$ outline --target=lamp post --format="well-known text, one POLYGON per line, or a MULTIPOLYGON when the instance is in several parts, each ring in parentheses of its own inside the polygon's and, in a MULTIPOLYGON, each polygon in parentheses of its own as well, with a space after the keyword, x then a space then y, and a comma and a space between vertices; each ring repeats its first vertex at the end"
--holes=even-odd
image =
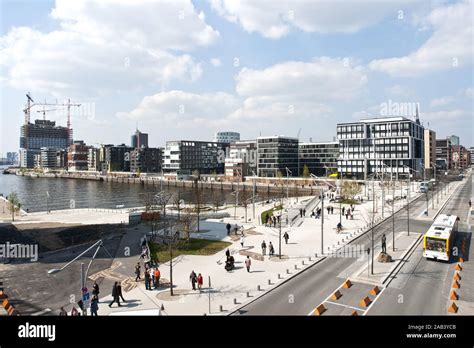
POLYGON ((253 216, 253 220, 255 220, 255 210, 256 186, 256 175, 254 171, 252 171, 253 177, 253 189, 252 204, 253 216))
POLYGON ((410 215, 409 211, 410 201, 410 171, 414 171, 416 174, 418 171, 411 168, 405 165, 402 166, 406 168, 409 170, 407 178, 407 223, 408 235, 409 237, 410 225, 410 215))
MULTIPOLYGON (((81 263, 81 280, 80 278, 81 286, 81 290, 85 287, 89 271, 93 261, 96 257, 101 247, 103 247, 103 240, 99 240, 96 242, 69 262, 62 267, 58 269, 51 269, 46 272, 49 274, 53 274, 58 273, 66 268, 95 247, 97 247, 88 265, 87 270, 84 270, 84 263, 81 263)), ((112 259, 113 257, 104 247, 104 249, 112 259)), ((84 316, 87 312, 87 310, 84 306, 84 316)))
POLYGON ((289 174, 292 174, 292 171, 287 167, 285 167, 286 172, 287 176, 287 204, 289 204, 289 174))

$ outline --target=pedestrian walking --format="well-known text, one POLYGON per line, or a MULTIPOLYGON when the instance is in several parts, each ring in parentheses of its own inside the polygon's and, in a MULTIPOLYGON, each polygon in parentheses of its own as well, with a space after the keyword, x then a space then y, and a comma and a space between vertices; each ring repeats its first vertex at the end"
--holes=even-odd
POLYGON ((100 291, 99 286, 95 280, 93 284, 92 295, 97 297, 97 301, 99 302, 99 295, 100 291))
POLYGON ((145 286, 146 290, 151 290, 151 278, 150 274, 148 270, 145 270, 144 274, 145 280, 145 286))
POLYGON ((335 207, 331 206, 331 214, 334 214, 334 208, 335 207))
POLYGON ((248 255, 245 261, 245 263, 247 270, 247 272, 250 272, 251 261, 248 255))
POLYGON ((197 282, 199 291, 201 291, 201 290, 203 283, 203 278, 200 272, 197 277, 197 282))
POLYGON ((117 287, 117 291, 118 295, 121 299, 124 302, 128 302, 123 298, 122 289, 121 282, 118 282, 117 287))
POLYGON ((193 269, 189 277, 189 278, 191 282, 192 286, 192 290, 196 290, 197 275, 196 274, 193 269))
POLYGON ((285 244, 288 244, 289 235, 286 231, 283 236, 283 237, 285 240, 285 244))
POLYGON ((158 267, 156 267, 154 271, 154 277, 156 282, 155 284, 155 288, 156 290, 159 286, 160 279, 161 275, 161 273, 158 267))
POLYGON ((303 209, 303 215, 304 217, 306 213, 306 209, 303 209))
POLYGON ((74 305, 71 311, 71 316, 80 316, 80 314, 78 310, 77 310, 75 306, 74 305))
POLYGON ((135 267, 135 273, 136 277, 135 280, 136 282, 142 278, 140 277, 141 271, 141 267, 139 261, 135 267))
POLYGON ((227 258, 231 257, 230 256, 230 252, 228 248, 225 253, 227 258))
POLYGON ((151 281, 151 285, 152 283, 153 288, 156 288, 156 282, 154 272, 154 267, 150 267, 149 270, 151 281))
POLYGON ((327 214, 329 214, 331 209, 331 208, 329 205, 327 208, 327 214))
POLYGON ((261 246, 262 251, 262 255, 265 256, 266 254, 266 246, 267 248, 265 241, 262 241, 261 246))
POLYGON ((345 207, 342 207, 342 213, 344 216, 345 212, 345 207))
POLYGON ((97 314, 99 308, 98 303, 98 297, 94 295, 91 300, 91 305, 90 310, 91 312, 91 316, 98 316, 98 312, 97 314))
POLYGON ((240 242, 242 249, 244 247, 245 237, 246 236, 241 236, 241 238, 240 242))
POLYGON ((227 235, 230 235, 231 226, 230 223, 227 223, 226 227, 227 231, 227 235))
POLYGON ((469 208, 471 208, 472 204, 471 200, 469 200, 469 208))
POLYGON ((382 236, 382 253, 386 253, 386 237, 384 233, 382 236))
POLYGON ((272 242, 269 242, 269 255, 270 257, 274 256, 274 248, 272 242))
POLYGON ((59 316, 67 316, 67 312, 65 311, 64 307, 61 307, 60 309, 59 316))
POLYGON ((300 217, 304 216, 303 215, 303 211, 304 210, 300 209, 300 217))
POLYGON ((109 305, 109 307, 111 307, 113 303, 117 302, 117 303, 119 307, 121 306, 118 291, 118 282, 115 282, 112 291, 112 296, 113 300, 109 305))

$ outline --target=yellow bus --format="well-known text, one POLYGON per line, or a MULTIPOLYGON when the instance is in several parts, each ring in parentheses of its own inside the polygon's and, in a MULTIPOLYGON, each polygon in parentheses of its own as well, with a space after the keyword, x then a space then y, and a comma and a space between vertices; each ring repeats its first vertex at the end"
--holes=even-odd
POLYGON ((428 231, 424 236, 423 245, 423 255, 425 258, 437 260, 449 261, 451 256, 455 238, 455 235, 458 229, 458 217, 454 215, 449 215, 441 214, 436 219, 428 231))

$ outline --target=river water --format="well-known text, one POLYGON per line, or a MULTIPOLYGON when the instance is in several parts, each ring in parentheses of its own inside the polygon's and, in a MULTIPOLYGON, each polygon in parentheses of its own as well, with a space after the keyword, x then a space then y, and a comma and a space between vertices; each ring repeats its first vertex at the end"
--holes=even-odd
MULTIPOLYGON (((113 182, 104 182, 92 180, 75 179, 33 178, 27 176, 7 175, 3 174, 4 167, 0 167, 0 194, 6 196, 12 192, 16 192, 20 200, 22 209, 32 212, 37 211, 64 209, 71 208, 71 203, 76 208, 115 208, 121 205, 127 208, 145 205, 147 194, 159 192, 159 187, 147 186, 136 184, 128 184, 113 182)), ((228 191, 217 189, 204 189, 203 202, 210 204, 217 200, 221 202, 234 203, 236 198, 228 191)), ((189 188, 179 192, 185 203, 191 202, 193 195, 189 188)), ((177 195, 177 188, 171 188, 167 191, 173 195, 177 195)), ((274 195, 265 195, 266 200, 274 195)), ((169 203, 173 202, 172 198, 169 203)))

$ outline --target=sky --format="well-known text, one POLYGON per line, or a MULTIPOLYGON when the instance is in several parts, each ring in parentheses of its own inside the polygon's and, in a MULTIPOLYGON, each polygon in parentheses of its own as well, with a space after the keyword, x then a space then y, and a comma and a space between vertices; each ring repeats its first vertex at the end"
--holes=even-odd
POLYGON ((40 103, 63 104, 69 99, 80 106, 71 107, 74 138, 96 146, 102 143, 127 144, 136 128, 149 134, 149 146, 162 146, 169 140, 211 140, 215 131, 239 131, 243 140, 263 135, 299 136, 300 141, 331 141, 336 136, 336 123, 383 116, 405 116, 413 119, 417 107, 423 125, 437 132, 437 139, 454 134, 460 136, 463 146, 473 146, 473 1, 343 1, 244 1, 226 0, 192 1, 188 0, 166 1, 147 0, 57 1, 0 0, 0 157, 9 151, 18 151, 21 126, 24 122, 25 95, 28 91, 37 104, 32 110, 31 119, 47 118, 66 126, 67 113, 65 106, 41 106, 40 103))

